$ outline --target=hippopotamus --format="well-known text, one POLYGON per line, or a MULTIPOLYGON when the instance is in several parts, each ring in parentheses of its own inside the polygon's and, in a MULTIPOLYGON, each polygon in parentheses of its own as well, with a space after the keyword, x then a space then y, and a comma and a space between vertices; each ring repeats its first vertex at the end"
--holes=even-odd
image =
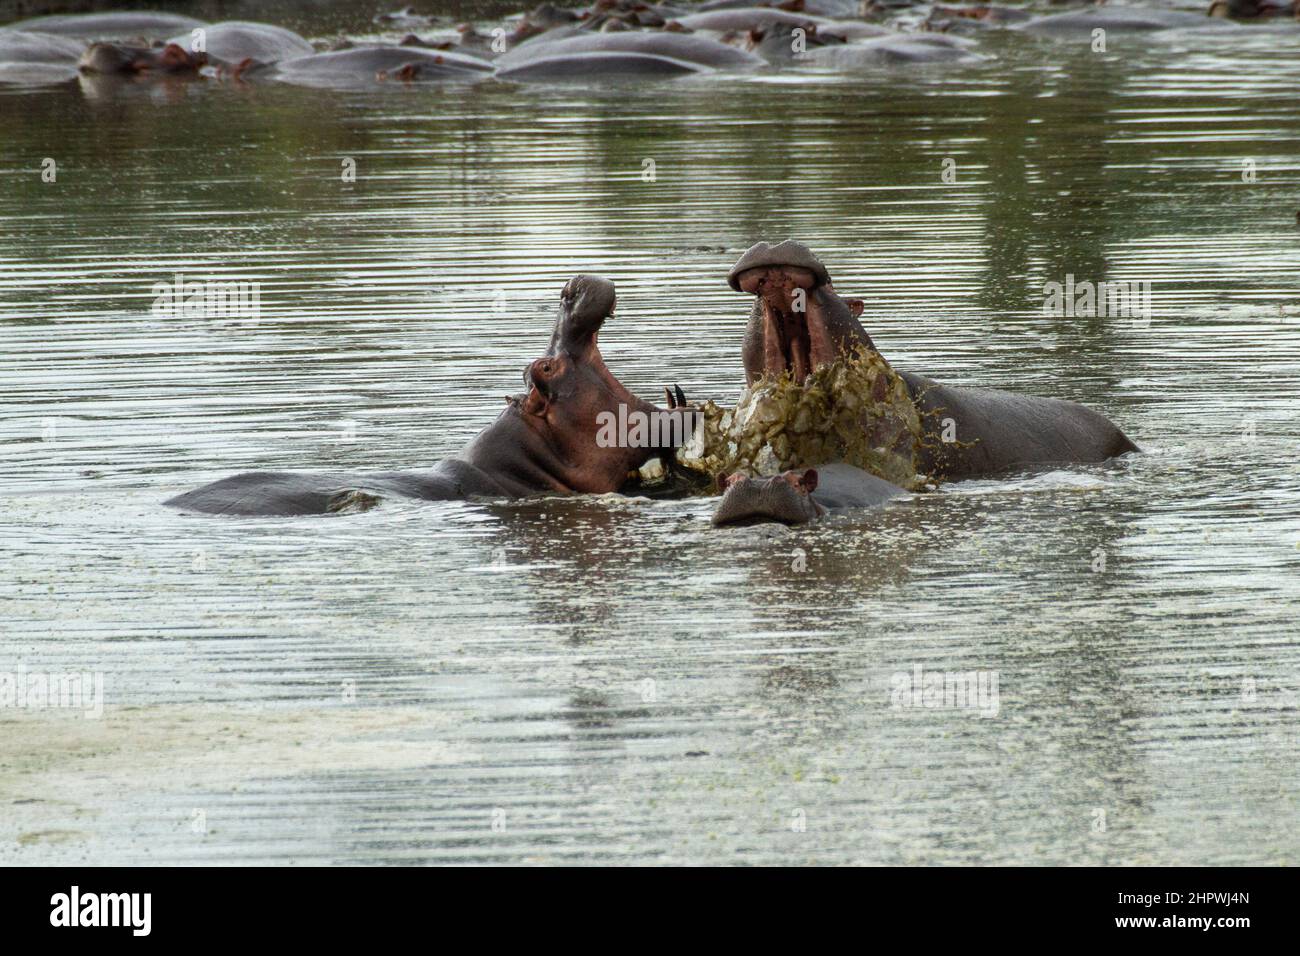
POLYGON ((844 68, 870 67, 897 64, 920 64, 977 61, 988 58, 972 50, 973 43, 969 39, 942 34, 897 34, 840 46, 825 46, 809 51, 801 60, 814 66, 844 68))
POLYGON ((41 83, 60 82, 76 76, 78 60, 84 47, 83 42, 63 36, 29 31, 15 31, 0 28, 0 82, 27 83, 41 83))
POLYGON ((176 76, 194 76, 209 62, 205 53, 192 53, 174 43, 153 47, 118 41, 97 41, 88 46, 78 62, 78 68, 82 73, 108 75, 166 74, 176 76))
POLYGON ((760 57, 705 37, 669 32, 630 31, 613 33, 585 33, 553 39, 547 36, 532 39, 497 59, 497 77, 502 80, 527 81, 617 75, 678 75, 716 70, 751 70, 763 66, 765 61, 760 57))
POLYGON ((345 87, 369 85, 377 81, 474 80, 490 75, 493 68, 490 62, 464 52, 434 50, 413 46, 376 46, 359 46, 285 60, 272 65, 266 74, 276 79, 298 85, 320 87, 345 87))
POLYGON ((1291 17, 1300 18, 1300 0, 1213 0, 1208 12, 1209 17, 1241 19, 1263 19, 1281 17, 1291 17))
MULTIPOLYGON (((640 0, 597 0, 587 10, 577 13, 583 27, 605 31, 619 29, 656 28, 663 27, 667 21, 680 14, 681 10, 671 7, 648 4, 640 0)), ((535 11, 529 18, 537 16, 535 11)))
POLYGON ((1013 24, 1011 28, 1037 34, 1063 36, 1091 35, 1093 30, 1100 28, 1110 33, 1146 33, 1179 29, 1225 28, 1239 26, 1230 21, 1219 19, 1210 19, 1203 15, 1186 11, 1115 6, 1103 6, 1036 17, 1019 24, 1013 24))
POLYGON ((433 21, 431 17, 418 13, 414 7, 408 6, 397 11, 376 14, 372 19, 373 23, 387 28, 408 30, 425 28, 432 25, 433 21))
POLYGON ((776 26, 795 27, 831 23, 828 19, 801 12, 792 12, 772 7, 746 6, 746 7, 718 9, 676 17, 672 22, 687 30, 712 32, 725 34, 734 33, 762 32, 776 26))
POLYGON ((755 0, 708 0, 692 8, 700 12, 760 7, 771 7, 790 12, 799 12, 831 18, 857 16, 860 8, 860 0, 783 0, 783 2, 755 2, 755 0))
POLYGON ((141 40, 148 43, 164 40, 168 37, 206 25, 203 21, 187 16, 151 11, 131 12, 76 14, 45 16, 21 21, 8 25, 7 29, 40 32, 84 40, 141 40))
POLYGON ((752 477, 741 474, 719 475, 718 486, 722 496, 711 519, 713 526, 742 526, 765 522, 777 522, 787 525, 806 524, 830 512, 879 506, 894 498, 908 494, 904 489, 849 464, 833 463, 813 469, 791 470, 769 477, 752 477))
POLYGON ((202 27, 202 50, 196 50, 197 40, 194 30, 172 37, 168 42, 194 52, 206 53, 213 62, 232 66, 270 63, 314 54, 316 50, 309 42, 295 32, 274 25, 242 21, 226 21, 202 27))
MULTIPOLYGON (((944 479, 969 478, 1035 466, 1098 462, 1139 449, 1125 434, 1102 414, 1070 401, 1024 395, 996 389, 945 386, 919 374, 894 369, 904 382, 928 434, 919 451, 919 465, 927 474, 944 479)), ((814 369, 856 348, 880 354, 859 320, 862 303, 841 298, 834 290, 828 270, 807 246, 789 239, 776 245, 760 242, 750 248, 731 269, 727 279, 733 289, 756 295, 742 351, 747 382, 788 373, 799 383, 814 369)))
POLYGON ((1021 8, 1003 6, 994 4, 982 4, 971 6, 946 6, 936 4, 922 25, 922 29, 937 32, 973 33, 1005 27, 1033 19, 1034 14, 1021 8))
POLYGON ((423 471, 347 475, 336 473, 257 472, 231 476, 170 499, 164 504, 189 511, 235 515, 308 515, 353 510, 360 504, 387 495, 428 500, 447 500, 473 497, 514 498, 537 493, 610 493, 621 487, 632 472, 667 452, 649 442, 601 441, 599 427, 613 415, 626 422, 638 411, 650 422, 664 422, 669 415, 669 437, 691 433, 694 411, 686 407, 665 411, 631 394, 606 367, 597 344, 597 333, 614 311, 616 301, 614 283, 594 275, 578 275, 564 285, 558 316, 546 354, 529 365, 525 373, 526 394, 508 398, 505 410, 459 454, 423 471))
MULTIPOLYGON (((518 44, 535 36, 536 32, 521 24, 514 31, 506 32, 499 36, 483 33, 470 23, 462 23, 457 26, 458 40, 453 42, 425 42, 413 34, 402 38, 401 45, 412 45, 443 49, 457 48, 468 51, 477 56, 494 59, 512 49, 518 44)), ((579 32, 575 27, 572 32, 579 32)))
MULTIPOLYGON (((779 64, 802 60, 808 52, 818 47, 840 45, 853 40, 897 35, 894 31, 882 26, 859 22, 829 21, 809 22, 795 26, 785 23, 772 24, 759 30, 751 30, 744 38, 743 47, 758 54, 771 63, 779 64)), ((736 42, 732 36, 724 35, 723 42, 736 42)))

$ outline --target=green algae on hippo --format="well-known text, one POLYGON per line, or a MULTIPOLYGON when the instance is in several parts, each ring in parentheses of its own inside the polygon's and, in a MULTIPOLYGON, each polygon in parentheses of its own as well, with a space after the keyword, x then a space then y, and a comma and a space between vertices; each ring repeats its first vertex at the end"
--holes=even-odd
POLYGON ((763 375, 746 387, 734 409, 726 410, 709 401, 702 406, 703 428, 677 458, 683 466, 712 476, 738 474, 753 476, 775 475, 788 470, 843 461, 903 488, 914 489, 924 484, 921 465, 922 421, 904 381, 877 352, 858 348, 815 368, 799 383, 790 371, 763 375))

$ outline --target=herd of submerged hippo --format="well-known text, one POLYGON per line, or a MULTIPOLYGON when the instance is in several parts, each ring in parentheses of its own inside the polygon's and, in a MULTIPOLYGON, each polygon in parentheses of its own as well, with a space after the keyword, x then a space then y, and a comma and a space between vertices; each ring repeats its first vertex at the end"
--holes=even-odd
POLYGON ((420 499, 515 498, 536 494, 647 494, 663 497, 722 492, 713 520, 718 526, 772 521, 799 525, 832 510, 869 507, 936 483, 1067 463, 1096 463, 1138 448, 1102 414, 1071 402, 989 389, 945 386, 916 373, 896 371, 882 356, 859 320, 863 302, 837 295, 826 267, 805 245, 789 240, 773 245, 761 241, 745 252, 727 275, 732 289, 755 297, 742 349, 746 388, 735 409, 689 404, 680 389, 666 390, 667 408, 659 408, 632 395, 607 368, 597 345, 598 332, 615 311, 615 285, 601 276, 577 275, 565 285, 549 348, 524 371, 525 393, 507 398, 505 410, 461 452, 426 471, 365 474, 258 472, 235 475, 172 498, 166 504, 189 511, 235 515, 306 515, 365 510, 387 495, 420 499), (616 432, 610 425, 634 420, 653 423, 649 429, 616 432))
MULTIPOLYGON (((54 82, 81 75, 126 75, 139 78, 205 76, 243 80, 271 79, 308 86, 350 86, 358 83, 466 80, 493 77, 514 83, 616 77, 667 77, 703 73, 752 71, 773 66, 802 65, 842 70, 896 63, 938 63, 985 59, 972 35, 995 28, 1059 37, 1091 37, 1097 28, 1120 33, 1233 29, 1237 20, 1300 17, 1300 0, 1213 0, 1206 14, 1131 6, 1091 6, 1040 15, 1025 8, 987 4, 947 6, 903 0, 712 0, 699 4, 645 2, 641 0, 595 0, 588 8, 568 9, 546 4, 487 31, 462 23, 450 37, 407 35, 397 43, 355 43, 344 38, 313 43, 296 33, 275 25, 239 21, 211 24, 176 14, 139 12, 46 16, 0 27, 0 82, 54 82), (900 8, 922 8, 926 19, 892 19, 900 8)), ((432 21, 409 10, 376 17, 386 32, 433 26, 432 21)))

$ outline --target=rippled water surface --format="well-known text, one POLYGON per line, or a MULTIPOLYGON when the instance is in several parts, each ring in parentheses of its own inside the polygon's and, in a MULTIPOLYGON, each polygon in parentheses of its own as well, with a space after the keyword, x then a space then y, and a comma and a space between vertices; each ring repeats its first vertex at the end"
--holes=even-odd
POLYGON ((1297 715, 1300 710, 1300 422, 1300 32, 1281 25, 1205 37, 1110 39, 1109 51, 1003 34, 982 37, 983 64, 841 76, 803 73, 627 85, 425 87, 342 93, 266 85, 0 87, 0 671, 104 673, 104 719, 51 710, 0 710, 0 862, 1285 863, 1297 858, 1297 715), (215 519, 161 508, 166 496, 243 468, 416 468, 453 453, 492 419, 547 340, 560 285, 580 270, 612 277, 620 304, 600 343, 613 372, 646 399, 679 382, 691 398, 734 402, 743 380, 738 349, 749 302, 726 287, 725 270, 752 241, 791 237, 813 246, 844 293, 866 298, 865 324, 893 363, 956 384, 998 386, 1081 401, 1108 413, 1146 452, 1111 464, 965 483, 806 529, 711 530, 710 503, 578 498, 491 504, 388 502, 368 514, 316 519, 215 519), (1150 279, 1151 319, 1044 316, 1043 284, 1066 279, 1150 279), (152 286, 175 276, 260 282, 260 319, 155 316, 152 286), (922 673, 991 672, 999 681, 996 714, 900 705, 895 686, 922 673))

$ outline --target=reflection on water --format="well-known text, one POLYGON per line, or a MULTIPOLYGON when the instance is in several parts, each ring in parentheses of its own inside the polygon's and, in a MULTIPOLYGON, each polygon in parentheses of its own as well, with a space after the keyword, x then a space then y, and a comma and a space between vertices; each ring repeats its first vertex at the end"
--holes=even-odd
POLYGON ((501 84, 340 94, 272 86, 0 88, 0 520, 5 552, 0 670, 104 671, 109 717, 95 725, 47 711, 0 713, 5 803, 1 860, 206 861, 1284 862, 1295 858, 1300 500, 1296 481, 1300 143, 1298 32, 1252 29, 1232 38, 1113 41, 1103 57, 1023 36, 981 38, 996 60, 947 70, 845 77, 802 75, 617 87, 516 88, 501 84), (841 294, 864 296, 869 331, 893 362, 957 384, 1000 385, 1083 401, 1109 413, 1148 453, 1102 467, 970 483, 808 529, 710 530, 707 503, 553 499, 501 505, 395 503, 346 519, 209 520, 160 509, 167 495, 241 468, 413 468, 454 452, 491 419, 546 340, 560 285, 576 271, 602 272, 618 282, 620 306, 601 343, 611 368, 642 396, 678 381, 692 398, 736 399, 745 301, 725 287, 725 270, 754 239, 803 239, 826 259, 841 294), (1043 284, 1066 279, 1150 279, 1152 320, 1043 316, 1043 284), (151 288, 176 276, 260 282, 260 318, 155 317, 151 288), (996 673, 998 714, 896 705, 890 689, 918 666, 928 673, 996 673))

